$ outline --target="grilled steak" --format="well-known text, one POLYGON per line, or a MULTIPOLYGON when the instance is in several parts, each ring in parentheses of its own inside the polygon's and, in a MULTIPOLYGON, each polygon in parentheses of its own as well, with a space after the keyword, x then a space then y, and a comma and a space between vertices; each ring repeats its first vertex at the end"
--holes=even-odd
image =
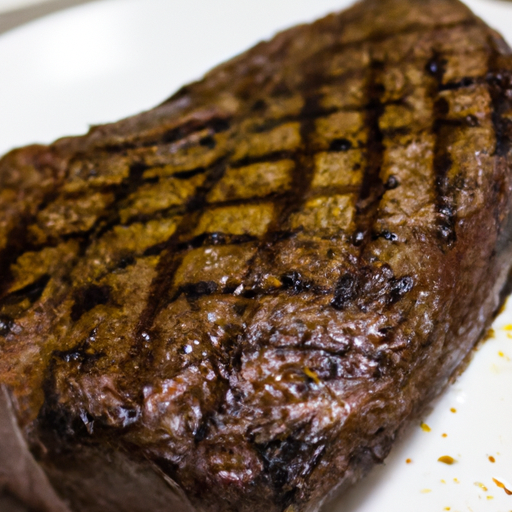
POLYGON ((506 43, 457 0, 365 0, 347 11, 283 33, 210 72, 203 80, 185 87, 156 109, 114 124, 93 128, 88 135, 13 151, 0 161, 0 380, 3 384, 0 448, 0 480, 38 510, 88 512, 196 511, 211 512, 302 512, 318 510, 323 501, 385 459, 396 436, 452 378, 492 320, 510 265, 511 211, 512 57, 506 43))

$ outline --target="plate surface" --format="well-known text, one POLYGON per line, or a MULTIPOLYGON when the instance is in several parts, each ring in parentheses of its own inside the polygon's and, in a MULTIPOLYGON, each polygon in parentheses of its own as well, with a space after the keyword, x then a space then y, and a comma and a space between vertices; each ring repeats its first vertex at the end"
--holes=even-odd
MULTIPOLYGON (((350 4, 349 0, 199 0, 104 0, 61 12, 0 36, 0 154, 14 147, 34 142, 48 143, 61 136, 84 133, 89 125, 113 121, 152 107, 162 101, 182 85, 199 77, 210 68, 280 30, 300 22, 309 21, 350 4)), ((495 335, 479 347, 468 369, 432 407, 432 412, 423 418, 428 427, 415 425, 395 448, 386 463, 337 501, 326 507, 324 512, 429 512, 449 510, 453 512, 512 512, 512 498, 496 485, 493 478, 512 488, 512 300, 509 306, 495 322, 495 335), (438 462, 438 457, 452 456, 458 463, 449 466, 438 462)), ((467 0, 467 4, 491 25, 499 30, 512 42, 512 5, 498 0, 467 0)))

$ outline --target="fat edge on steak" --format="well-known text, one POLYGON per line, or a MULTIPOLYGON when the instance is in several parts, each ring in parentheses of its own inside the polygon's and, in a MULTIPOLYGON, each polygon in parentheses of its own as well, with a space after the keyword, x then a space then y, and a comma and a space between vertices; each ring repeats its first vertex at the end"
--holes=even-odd
POLYGON ((512 58, 505 42, 457 0, 365 0, 347 11, 287 31, 219 67, 151 111, 111 125, 94 127, 88 135, 13 151, 0 161, 0 404, 0 484, 36 509, 47 512, 167 511, 242 512, 311 512, 386 457, 396 436, 449 381, 493 319, 510 266, 510 143, 512 111, 512 58))

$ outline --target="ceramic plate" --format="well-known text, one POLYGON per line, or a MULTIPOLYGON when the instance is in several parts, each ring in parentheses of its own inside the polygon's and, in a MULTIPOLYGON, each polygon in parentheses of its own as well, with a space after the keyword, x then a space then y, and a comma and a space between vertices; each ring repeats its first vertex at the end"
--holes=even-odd
MULTIPOLYGON (((145 0, 105 0, 91 3, 41 19, 0 37, 0 154, 14 147, 34 142, 48 143, 61 136, 86 132, 88 125, 117 120, 158 104, 182 85, 201 76, 208 69, 286 27, 313 19, 351 4, 348 0, 145 0)), ((396 446, 388 460, 336 502, 327 506, 324 512, 487 512, 512 512, 512 499, 493 479, 512 489, 512 306, 511 300, 510 307, 494 322, 495 335, 479 347, 468 369, 432 407, 431 411, 396 446), (457 462, 450 466, 437 461, 442 456, 452 456, 457 462)), ((512 4, 495 0, 467 0, 468 4, 490 24, 499 30, 512 42, 512 4)))

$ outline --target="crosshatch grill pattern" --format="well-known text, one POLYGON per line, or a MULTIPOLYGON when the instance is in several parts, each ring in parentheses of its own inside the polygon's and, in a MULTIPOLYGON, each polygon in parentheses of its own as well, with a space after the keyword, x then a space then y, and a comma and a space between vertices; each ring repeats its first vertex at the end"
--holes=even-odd
MULTIPOLYGON (((1 162, 0 239, 2 272, 0 322, 1 376, 15 390, 21 421, 77 439, 106 439, 119 446, 134 446, 175 480, 207 510, 307 510, 341 480, 355 480, 361 467, 384 458, 398 429, 434 395, 460 363, 470 345, 457 346, 447 312, 466 311, 481 301, 490 308, 489 262, 499 229, 508 210, 511 65, 504 42, 456 1, 366 1, 346 13, 288 31, 209 73, 204 80, 186 87, 154 111, 112 126, 94 128, 86 138, 60 140, 48 149, 36 147, 12 153, 1 162), (488 230, 488 252, 484 258, 467 242, 475 226, 488 230), (420 391, 434 370, 445 375, 429 392, 420 391), (385 404, 400 390, 404 397, 391 418, 385 404), (482 287, 475 293, 459 276, 471 275, 482 287)), ((484 325, 466 317, 464 334, 475 342, 484 325)))

